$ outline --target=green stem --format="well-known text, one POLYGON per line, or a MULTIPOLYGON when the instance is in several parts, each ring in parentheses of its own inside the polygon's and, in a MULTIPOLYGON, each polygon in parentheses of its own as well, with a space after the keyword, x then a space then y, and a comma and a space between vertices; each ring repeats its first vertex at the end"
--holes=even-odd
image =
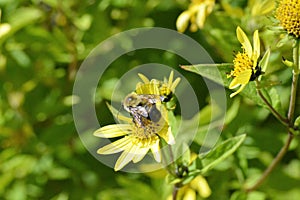
POLYGON ((293 47, 293 57, 294 65, 292 82, 291 91, 290 101, 288 115, 288 119, 290 123, 290 127, 294 126, 292 125, 293 121, 295 108, 296 97, 298 81, 299 73, 299 64, 300 66, 299 59, 299 42, 297 39, 296 42, 294 49, 293 47))
MULTIPOLYGON (((171 165, 173 165, 174 172, 172 173, 177 177, 179 176, 178 167, 176 163, 175 163, 173 151, 171 146, 169 144, 168 146, 169 154, 171 162, 171 165)), ((175 200, 177 199, 178 189, 179 191, 180 185, 181 184, 175 184, 173 188, 172 199, 175 200)))
MULTIPOLYGON (((288 127, 289 125, 289 120, 285 118, 275 110, 275 109, 268 101, 262 93, 259 88, 260 87, 255 87, 257 88, 257 92, 260 97, 264 102, 270 110, 273 115, 284 125, 288 127)), ((258 85, 259 84, 256 80, 256 84, 258 85)))
MULTIPOLYGON (((176 163, 174 161, 174 157, 172 149, 170 145, 168 145, 169 158, 171 163, 170 165, 167 165, 168 161, 167 157, 164 151, 162 151, 162 155, 163 161, 164 161, 166 166, 166 170, 167 170, 169 174, 175 177, 179 176, 178 175, 178 169, 176 163)), ((178 189, 179 191, 180 186, 179 184, 175 184, 173 188, 172 199, 175 200, 177 199, 178 189)))
POLYGON ((172 200, 176 200, 177 198, 177 196, 179 188, 175 185, 174 186, 174 187, 172 195, 172 200))
MULTIPOLYGON (((299 59, 299 48, 300 48, 298 39, 297 41, 296 39, 296 43, 293 49, 293 61, 294 65, 292 81, 291 90, 291 94, 289 108, 287 116, 288 128, 289 128, 288 133, 288 138, 284 145, 268 167, 264 172, 260 178, 253 186, 246 189, 246 192, 250 192, 256 189, 262 184, 277 165, 281 160, 288 150, 291 143, 294 137, 293 133, 289 130, 294 128, 294 124, 293 126, 294 120, 294 115, 296 98, 299 73, 300 66, 299 59)), ((259 90, 258 90, 261 97, 263 97, 263 96, 259 90)))
POLYGON ((288 150, 291 142, 293 138, 293 134, 290 134, 289 132, 288 138, 286 142, 277 155, 273 160, 272 162, 264 172, 262 175, 254 185, 246 189, 246 192, 250 192, 253 191, 259 187, 265 180, 268 176, 273 170, 281 160, 288 150))
MULTIPOLYGON (((172 174, 170 175, 175 176, 176 175, 172 170, 170 166, 171 165, 167 165, 168 162, 167 157, 165 154, 166 153, 162 150, 161 149, 162 155, 162 160, 166 166, 167 167, 165 167, 169 174, 172 174)), ((162 147, 162 142, 161 145, 162 147)))

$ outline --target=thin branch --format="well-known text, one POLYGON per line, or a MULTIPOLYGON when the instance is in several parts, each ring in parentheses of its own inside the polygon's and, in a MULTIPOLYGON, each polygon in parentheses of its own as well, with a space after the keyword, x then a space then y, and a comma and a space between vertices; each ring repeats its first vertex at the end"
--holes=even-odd
MULTIPOLYGON (((294 67, 292 81, 291 90, 291 94, 289 108, 287 116, 287 126, 289 128, 288 133, 288 137, 286 142, 272 162, 264 172, 260 178, 252 187, 246 188, 246 192, 250 192, 256 189, 262 184, 277 165, 282 159, 288 150, 291 143, 294 137, 293 133, 289 130, 294 128, 293 122, 294 120, 294 115, 296 98, 298 81, 300 65, 299 60, 299 48, 300 48, 298 39, 297 41, 296 39, 296 43, 293 49, 293 59, 294 67)), ((260 91, 258 89, 258 93, 265 102, 272 112, 276 116, 279 121, 284 122, 286 123, 286 120, 282 121, 281 116, 282 115, 277 115, 277 113, 275 109, 271 109, 273 108, 264 97, 260 91)))
MULTIPOLYGON (((172 170, 170 167, 171 166, 166 164, 168 163, 167 156, 166 157, 165 153, 161 148, 162 158, 162 162, 166 165, 165 169, 169 172, 168 173, 174 176, 176 175, 172 170)), ((159 142, 161 142, 161 146, 163 146, 162 143, 163 145, 162 141, 159 142)))
POLYGON ((294 126, 292 125, 293 121, 295 108, 296 97, 298 80, 299 74, 298 74, 300 62, 299 64, 299 42, 297 39, 296 42, 294 49, 293 47, 293 56, 294 66, 292 82, 291 91, 290 101, 288 115, 288 119, 290 123, 290 127, 294 126))
POLYGON ((288 127, 289 125, 289 120, 285 118, 279 113, 275 110, 275 109, 268 101, 265 97, 260 90, 260 89, 257 88, 257 92, 258 94, 264 102, 268 107, 273 115, 284 125, 288 127))
POLYGON ((176 200, 177 198, 178 191, 179 189, 176 185, 175 183, 172 195, 172 200, 176 200))
POLYGON ((246 189, 246 192, 249 192, 253 191, 259 187, 265 180, 268 176, 273 170, 281 160, 288 150, 291 142, 293 138, 293 134, 289 133, 288 138, 285 144, 281 149, 279 153, 277 155, 272 162, 264 172, 258 181, 252 186, 246 189))

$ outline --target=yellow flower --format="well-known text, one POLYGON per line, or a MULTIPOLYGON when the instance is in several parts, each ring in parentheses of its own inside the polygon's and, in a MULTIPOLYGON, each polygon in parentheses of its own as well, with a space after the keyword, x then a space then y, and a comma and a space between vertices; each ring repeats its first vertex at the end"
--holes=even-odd
POLYGON ((260 16, 265 15, 269 13, 274 10, 275 6, 275 1, 273 0, 254 0, 254 4, 252 6, 251 11, 251 15, 254 16, 260 16))
POLYGON ((197 31, 198 28, 201 29, 203 28, 206 17, 211 13, 215 4, 215 0, 192 0, 192 1, 188 9, 182 13, 181 13, 177 19, 176 24, 177 30, 180 32, 184 32, 188 26, 190 20, 191 24, 190 30, 193 32, 197 31))
MULTIPOLYGON (((208 198, 211 194, 211 190, 206 180, 203 176, 199 175, 196 177, 190 182, 186 185, 180 188, 178 192, 177 199, 188 200, 196 200, 197 198, 197 193, 200 197, 204 198, 208 198)), ((171 199, 172 198, 171 196, 167 199, 171 199)))
POLYGON ((142 74, 138 74, 140 78, 141 78, 143 82, 139 82, 136 86, 136 93, 139 94, 153 94, 161 96, 165 98, 164 101, 170 100, 174 92, 176 87, 180 81, 181 80, 179 77, 177 78, 173 81, 174 77, 174 72, 172 71, 168 79, 165 78, 164 81, 159 81, 155 79, 150 80, 142 74), (156 86, 151 86, 154 85, 156 86))
MULTIPOLYGON (((168 114, 163 102, 156 102, 150 105, 154 107, 158 113, 159 111, 159 117, 156 121, 140 115, 136 115, 139 113, 134 113, 138 119, 134 118, 135 115, 131 115, 133 118, 126 117, 117 113, 111 106, 110 109, 114 116, 124 123, 120 124, 113 124, 102 127, 94 132, 95 137, 110 138, 123 137, 97 150, 97 154, 112 154, 122 152, 115 165, 114 169, 117 171, 121 169, 131 161, 136 163, 142 160, 149 150, 151 150, 154 158, 157 162, 161 162, 160 142, 161 138, 171 145, 175 143, 175 140, 172 134, 168 119, 168 114)), ((136 87, 136 91, 132 93, 138 97, 138 95, 146 95, 159 96, 163 86, 167 85, 170 93, 173 93, 180 79, 178 77, 173 83, 173 72, 170 73, 169 82, 164 82, 153 79, 149 82, 148 78, 141 74, 139 75, 143 82, 138 83, 136 87)), ((143 106, 138 108, 144 109, 146 109, 143 106)), ((159 101, 161 100, 157 99, 155 100, 159 101)))
POLYGON ((241 87, 236 91, 229 96, 232 97, 241 92, 249 82, 254 80, 262 73, 262 69, 265 70, 268 61, 269 55, 269 51, 267 51, 261 61, 265 61, 258 63, 258 59, 260 56, 260 42, 259 37, 258 30, 255 31, 253 35, 253 48, 248 38, 244 32, 239 26, 236 30, 237 37, 242 46, 243 52, 238 52, 233 60, 234 68, 228 76, 228 78, 233 77, 233 79, 229 85, 229 89, 233 89, 239 87, 241 87))
POLYGON ((282 27, 290 34, 297 38, 299 38, 300 34, 300 14, 299 12, 300 8, 300 4, 299 0, 281 0, 276 10, 275 17, 279 20, 282 27))

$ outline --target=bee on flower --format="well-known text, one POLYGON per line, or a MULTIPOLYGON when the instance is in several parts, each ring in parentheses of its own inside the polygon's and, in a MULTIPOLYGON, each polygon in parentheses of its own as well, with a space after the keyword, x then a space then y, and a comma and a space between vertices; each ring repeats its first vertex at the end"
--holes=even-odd
POLYGON ((228 78, 233 78, 229 86, 229 89, 234 89, 239 87, 240 88, 229 96, 233 97, 242 91, 250 81, 254 81, 259 76, 263 73, 266 68, 270 53, 268 49, 259 63, 260 53, 260 42, 258 30, 255 31, 253 35, 253 48, 247 36, 241 28, 237 27, 236 31, 237 37, 242 46, 243 51, 236 54, 233 63, 233 69, 228 76, 228 78))
POLYGON ((136 163, 142 160, 150 149, 154 158, 158 163, 162 160, 160 148, 160 140, 163 139, 167 144, 171 145, 175 144, 175 140, 171 130, 168 118, 168 111, 164 103, 165 101, 169 101, 174 93, 176 87, 180 80, 180 78, 178 78, 173 81, 174 72, 171 72, 168 81, 159 81, 155 79, 150 80, 145 76, 139 73, 139 77, 143 80, 136 85, 136 90, 125 97, 123 104, 124 109, 129 113, 131 117, 120 115, 116 113, 110 105, 109 107, 114 116, 123 123, 104 126, 94 132, 95 137, 110 138, 123 137, 97 150, 97 154, 112 154, 122 152, 115 165, 114 169, 117 171, 121 169, 130 162, 136 163))
POLYGON ((204 25, 207 16, 211 13, 213 9, 215 4, 215 0, 192 0, 192 1, 187 10, 181 13, 177 19, 176 24, 177 30, 180 32, 184 32, 187 28, 189 24, 189 21, 191 24, 190 29, 193 33, 199 29, 197 28, 202 29, 204 25))

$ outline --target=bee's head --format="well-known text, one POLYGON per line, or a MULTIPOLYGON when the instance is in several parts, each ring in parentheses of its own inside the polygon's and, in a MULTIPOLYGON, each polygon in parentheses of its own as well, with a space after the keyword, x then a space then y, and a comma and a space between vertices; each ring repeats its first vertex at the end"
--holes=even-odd
POLYGON ((139 104, 139 100, 138 95, 134 92, 133 92, 129 94, 124 98, 123 105, 124 109, 128 111, 129 107, 135 107, 139 104))

